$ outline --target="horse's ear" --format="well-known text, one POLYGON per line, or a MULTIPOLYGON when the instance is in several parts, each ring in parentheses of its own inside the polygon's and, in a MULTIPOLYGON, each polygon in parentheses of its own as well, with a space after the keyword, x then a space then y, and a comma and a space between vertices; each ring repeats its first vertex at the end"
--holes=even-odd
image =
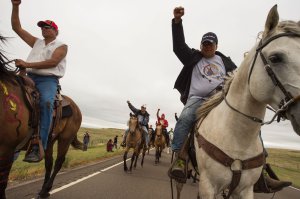
POLYGON ((130 111, 130 117, 132 117, 132 113, 130 111))
POLYGON ((279 15, 277 9, 277 4, 273 6, 269 12, 265 25, 265 29, 263 34, 263 38, 265 37, 271 32, 275 29, 279 21, 279 15))

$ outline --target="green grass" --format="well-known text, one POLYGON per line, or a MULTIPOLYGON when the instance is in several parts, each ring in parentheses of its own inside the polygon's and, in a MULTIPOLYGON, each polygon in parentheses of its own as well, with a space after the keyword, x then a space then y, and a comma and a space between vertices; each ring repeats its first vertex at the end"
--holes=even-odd
MULTIPOLYGON (((113 152, 106 152, 106 144, 109 139, 114 139, 115 136, 118 135, 118 144, 120 144, 124 130, 118 129, 98 129, 80 128, 80 129, 77 135, 79 140, 82 141, 84 133, 88 131, 90 135, 90 141, 89 146, 87 151, 76 150, 72 147, 70 147, 63 165, 62 170, 73 168, 84 164, 96 162, 103 159, 118 155, 123 154, 123 149, 118 149, 113 152)), ((9 179, 10 183, 27 180, 33 179, 44 175, 44 161, 37 163, 28 163, 21 161, 24 159, 25 151, 21 151, 20 155, 13 165, 10 174, 9 179)), ((56 144, 54 147, 54 152, 53 156, 56 157, 56 144)))
MULTIPOLYGON (((89 147, 87 151, 75 150, 71 146, 66 156, 66 159, 64 164, 62 170, 73 168, 82 165, 99 161, 99 160, 111 157, 117 155, 123 154, 123 149, 119 149, 114 152, 106 152, 106 143, 109 139, 113 139, 117 135, 119 136, 118 143, 119 145, 121 143, 122 137, 124 130, 118 129, 99 129, 81 128, 78 133, 78 139, 82 141, 84 133, 88 131, 90 135, 90 142, 89 147)), ((287 150, 279 149, 267 149, 269 156, 266 161, 271 164, 272 168, 281 180, 285 180, 293 182, 294 187, 300 188, 300 151, 287 150)), ((9 177, 10 183, 18 182, 19 181, 32 179, 38 177, 42 177, 44 174, 44 160, 39 163, 27 163, 22 161, 24 157, 24 152, 22 152, 19 157, 14 163, 9 177)), ((56 156, 56 147, 55 145, 54 156, 56 156)))
POLYGON ((290 181, 292 182, 294 187, 300 188, 300 151, 291 150, 275 149, 267 149, 269 155, 266 162, 270 163, 277 176, 282 180, 290 181))

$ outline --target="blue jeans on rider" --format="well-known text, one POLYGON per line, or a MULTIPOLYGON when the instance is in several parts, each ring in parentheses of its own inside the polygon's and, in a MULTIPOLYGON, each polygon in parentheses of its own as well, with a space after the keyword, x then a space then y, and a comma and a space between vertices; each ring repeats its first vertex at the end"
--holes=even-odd
POLYGON ((171 147, 174 152, 179 152, 184 142, 188 135, 190 130, 193 126, 193 125, 196 120, 196 111, 199 106, 204 102, 204 100, 199 98, 191 98, 193 99, 188 99, 188 100, 181 113, 175 126, 174 132, 173 135, 173 139, 171 147))
MULTIPOLYGON (((145 138, 146 146, 148 146, 149 142, 148 130, 147 130, 146 126, 142 126, 143 132, 145 138)), ((126 129, 125 132, 125 137, 126 139, 129 131, 129 130, 130 129, 126 129)))
POLYGON ((51 126, 52 121, 52 117, 54 105, 54 102, 57 91, 58 83, 58 78, 54 76, 42 76, 33 74, 29 74, 28 76, 33 79, 38 90, 40 94, 40 100, 39 104, 40 110, 40 134, 44 150, 46 150, 47 146, 48 138, 51 126))

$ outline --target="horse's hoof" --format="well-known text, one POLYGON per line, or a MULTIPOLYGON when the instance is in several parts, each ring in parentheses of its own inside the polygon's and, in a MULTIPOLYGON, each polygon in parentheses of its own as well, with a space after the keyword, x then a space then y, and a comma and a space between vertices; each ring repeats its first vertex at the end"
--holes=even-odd
POLYGON ((41 195, 41 192, 38 196, 38 199, 45 199, 49 198, 50 194, 51 193, 42 193, 41 195))

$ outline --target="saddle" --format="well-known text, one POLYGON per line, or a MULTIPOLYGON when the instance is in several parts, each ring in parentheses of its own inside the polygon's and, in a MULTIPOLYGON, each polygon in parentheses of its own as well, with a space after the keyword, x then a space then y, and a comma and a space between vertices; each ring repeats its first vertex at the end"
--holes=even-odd
MULTIPOLYGON (((21 149, 28 143, 27 153, 32 144, 36 144, 41 145, 39 137, 39 130, 40 110, 39 105, 40 95, 37 89, 33 80, 27 76, 21 75, 16 76, 16 80, 20 86, 23 93, 24 101, 30 113, 29 117, 28 126, 31 128, 26 138, 17 146, 17 150, 21 149)), ((61 88, 59 84, 57 91, 56 98, 54 103, 53 120, 51 130, 52 133, 59 122, 60 119, 72 116, 72 110, 70 106, 70 102, 65 99, 60 93, 61 88)), ((54 137, 51 132, 48 136, 54 137)))

